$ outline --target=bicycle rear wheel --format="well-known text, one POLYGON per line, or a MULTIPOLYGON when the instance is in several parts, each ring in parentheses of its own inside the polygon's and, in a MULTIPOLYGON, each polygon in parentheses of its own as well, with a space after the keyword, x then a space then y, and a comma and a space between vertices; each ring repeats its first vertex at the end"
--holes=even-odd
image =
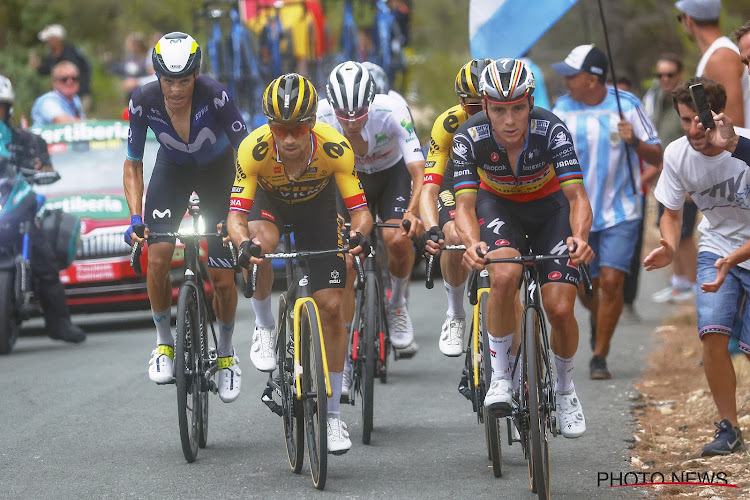
POLYGON ((184 285, 179 292, 177 315, 177 333, 174 366, 177 391, 178 419, 183 453, 186 459, 190 463, 194 462, 197 457, 199 441, 199 425, 201 408, 200 395, 200 382, 199 369, 200 363, 198 306, 195 288, 189 285, 184 285))
POLYGON ((325 375, 323 367, 321 337, 316 309, 311 301, 306 301, 300 311, 300 362, 303 366, 301 383, 303 399, 305 427, 311 475, 316 488, 322 490, 325 486, 327 470, 327 395, 325 375))
POLYGON ((540 340, 540 323, 541 319, 536 308, 531 307, 525 310, 525 321, 524 334, 527 348, 525 351, 526 361, 528 368, 528 388, 530 452, 530 480, 533 492, 537 493, 539 499, 548 500, 550 496, 549 477, 549 453, 547 429, 547 417, 548 409, 546 401, 545 388, 549 382, 542 358, 542 351, 543 347, 540 340))
POLYGON ((365 286, 365 306, 362 312, 364 318, 362 330, 364 343, 364 352, 363 375, 361 383, 362 399, 362 421, 363 429, 362 440, 363 444, 369 444, 373 427, 374 405, 374 382, 378 358, 378 350, 375 343, 379 341, 377 327, 378 323, 377 319, 379 302, 378 292, 375 275, 368 275, 365 286))
POLYGON ((295 473, 300 473, 303 465, 304 449, 304 418, 302 402, 296 399, 295 390, 294 366, 293 349, 289 349, 290 343, 288 313, 286 297, 283 293, 279 299, 278 329, 277 342, 277 364, 279 376, 279 385, 281 393, 282 418, 288 459, 291 470, 295 473))
MULTIPOLYGON (((479 337, 480 341, 479 348, 481 349, 480 378, 481 394, 482 400, 477 402, 477 405, 481 405, 484 410, 484 396, 490 385, 492 377, 491 358, 486 321, 486 303, 488 299, 488 293, 482 293, 479 302, 479 318, 478 327, 476 333, 479 337)), ((484 411, 484 416, 485 431, 488 450, 488 456, 492 463, 493 473, 495 477, 502 477, 502 442, 500 428, 500 419, 492 415, 488 412, 484 411)), ((497 353, 499 356, 503 353, 497 353)))

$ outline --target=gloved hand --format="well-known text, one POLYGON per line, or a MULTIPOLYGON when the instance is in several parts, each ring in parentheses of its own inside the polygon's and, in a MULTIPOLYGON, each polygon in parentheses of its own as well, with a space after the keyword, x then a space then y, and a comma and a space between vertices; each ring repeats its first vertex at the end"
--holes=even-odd
POLYGON ((356 232, 354 237, 350 235, 347 242, 350 250, 354 249, 360 246, 362 247, 361 254, 365 255, 365 258, 369 255, 371 250, 366 237, 359 232, 356 232))
POLYGON ((144 224, 141 215, 134 215, 131 217, 131 221, 130 225, 124 234, 124 240, 128 245, 132 246, 133 244, 132 236, 135 231, 137 226, 143 226, 138 228, 137 236, 138 233, 143 234, 143 229, 149 226, 144 224))
POLYGON ((260 246, 255 244, 250 240, 246 240, 240 244, 240 252, 237 258, 237 264, 246 269, 250 268, 250 261, 251 257, 259 257, 261 248, 260 246))

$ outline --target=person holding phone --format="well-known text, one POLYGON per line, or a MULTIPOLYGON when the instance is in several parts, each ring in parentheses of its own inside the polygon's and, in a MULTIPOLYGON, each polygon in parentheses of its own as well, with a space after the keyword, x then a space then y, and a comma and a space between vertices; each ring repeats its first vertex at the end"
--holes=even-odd
POLYGON ((664 152, 663 170, 654 192, 655 197, 666 207, 660 223, 661 244, 644 259, 647 272, 670 265, 679 242, 683 205, 688 192, 704 216, 699 228, 701 235, 697 260, 697 282, 701 291, 697 293, 698 334, 702 342, 704 371, 720 417, 713 441, 703 446, 702 456, 723 455, 746 450, 738 424, 736 398, 736 378, 728 347, 730 336, 739 336, 739 349, 750 358, 750 311, 744 303, 746 295, 750 290, 750 261, 744 260, 730 268, 725 261, 750 240, 750 180, 747 163, 738 157, 738 153, 750 156, 746 139, 738 148, 739 138, 735 142, 733 135, 738 134, 747 137, 750 133, 745 129, 736 128, 731 135, 726 128, 732 126, 723 113, 715 117, 716 126, 722 127, 719 134, 713 129, 707 130, 696 117, 697 109, 690 86, 701 83, 708 104, 713 111, 723 112, 727 103, 726 91, 720 83, 704 78, 691 78, 678 86, 673 93, 675 106, 680 117, 685 136, 671 143, 664 152), (743 328, 733 332, 735 317, 742 312, 743 328), (734 155, 724 150, 734 145, 734 155), (723 284, 716 284, 724 272, 723 284))

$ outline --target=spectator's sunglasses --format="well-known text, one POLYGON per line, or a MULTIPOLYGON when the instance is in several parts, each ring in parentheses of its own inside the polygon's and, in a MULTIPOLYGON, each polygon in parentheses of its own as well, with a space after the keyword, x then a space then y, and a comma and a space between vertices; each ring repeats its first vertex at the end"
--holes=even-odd
POLYGON ((55 78, 56 81, 64 83, 67 83, 71 81, 75 83, 79 82, 79 76, 75 75, 68 75, 64 76, 55 78))

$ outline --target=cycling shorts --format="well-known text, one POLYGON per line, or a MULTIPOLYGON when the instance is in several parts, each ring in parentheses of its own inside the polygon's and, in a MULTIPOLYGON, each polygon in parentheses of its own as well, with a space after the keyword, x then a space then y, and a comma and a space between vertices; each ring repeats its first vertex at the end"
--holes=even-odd
MULTIPOLYGON (((487 243, 488 251, 505 247, 514 248, 522 254, 561 254, 567 252, 566 241, 572 234, 569 219, 570 209, 567 200, 561 192, 530 202, 517 202, 496 196, 480 188, 477 195, 476 210, 480 228, 480 239, 487 243)), ((578 267, 568 259, 553 260, 539 263, 541 285, 552 282, 570 284, 577 287, 579 276, 578 267)))
MULTIPOLYGON (((180 165, 168 159, 166 154, 161 147, 158 152, 146 195, 144 222, 148 225, 151 232, 176 232, 183 220, 191 194, 194 190, 200 198, 200 204, 206 232, 214 232, 218 223, 227 218, 231 191, 235 175, 233 150, 231 148, 208 164, 197 166, 180 165)), ((222 243, 219 238, 207 238, 208 256, 209 267, 232 269, 231 253, 222 243)), ((175 238, 148 238, 150 243, 166 242, 175 243, 175 238)))
POLYGON ((402 158, 390 168, 370 174, 357 172, 371 212, 379 217, 384 221, 391 219, 401 220, 406 212, 411 196, 411 177, 402 158))
MULTIPOLYGON (((285 225, 291 225, 299 230, 294 232, 294 241, 296 250, 324 250, 343 247, 341 228, 337 214, 336 205, 337 192, 335 184, 331 182, 314 197, 291 205, 271 196, 259 186, 256 192, 254 203, 248 215, 248 220, 253 221, 261 220, 274 223, 282 234, 285 225)), ((344 288, 346 273, 346 265, 343 253, 311 258, 309 264, 309 282, 313 291, 331 288, 344 288)))

